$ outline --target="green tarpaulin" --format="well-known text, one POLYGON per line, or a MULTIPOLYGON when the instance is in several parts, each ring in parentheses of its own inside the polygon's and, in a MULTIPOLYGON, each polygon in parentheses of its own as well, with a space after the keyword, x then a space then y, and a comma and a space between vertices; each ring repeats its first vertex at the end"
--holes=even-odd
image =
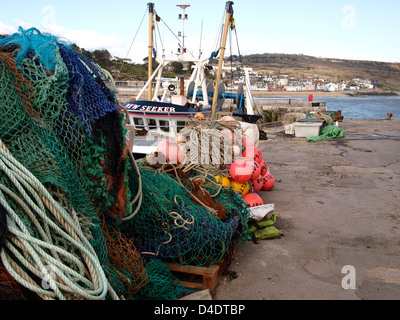
POLYGON ((318 136, 310 136, 306 138, 308 142, 314 142, 326 140, 328 139, 341 138, 345 137, 346 133, 345 132, 342 128, 337 127, 333 125, 326 125, 322 130, 320 135, 318 136))

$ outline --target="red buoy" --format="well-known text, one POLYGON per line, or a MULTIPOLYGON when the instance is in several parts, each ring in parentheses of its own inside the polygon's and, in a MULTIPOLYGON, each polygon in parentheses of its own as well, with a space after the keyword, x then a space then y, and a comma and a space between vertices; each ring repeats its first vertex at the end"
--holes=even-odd
POLYGON ((254 142, 249 138, 245 136, 243 136, 242 139, 242 148, 244 149, 250 147, 254 147, 254 142))
POLYGON ((237 182, 242 183, 246 182, 246 181, 250 180, 251 177, 253 172, 253 167, 246 162, 248 161, 242 160, 235 160, 231 165, 229 171, 230 169, 230 174, 232 179, 237 182))
POLYGON ((248 165, 251 165, 252 169, 252 174, 250 178, 251 180, 257 178, 261 173, 261 166, 255 161, 248 161, 248 165))
POLYGON ((268 165, 267 164, 263 159, 260 164, 261 168, 261 175, 263 176, 267 173, 268 169, 268 165))
POLYGON ((163 153, 165 155, 167 155, 169 147, 174 143, 173 141, 168 139, 163 139, 165 140, 161 140, 157 145, 157 151, 163 153))
POLYGON ((167 158, 167 162, 174 164, 178 164, 182 163, 185 157, 185 156, 182 150, 177 146, 171 145, 173 146, 169 146, 167 158))
POLYGON ((264 204, 264 203, 260 196, 255 193, 249 193, 244 197, 244 201, 251 207, 260 206, 264 204))
POLYGON ((256 192, 260 192, 258 191, 262 190, 263 185, 264 181, 263 176, 262 178, 261 173, 256 179, 252 179, 251 182, 253 187, 253 191, 256 192))
POLYGON ((275 184, 275 180, 273 176, 269 173, 267 173, 267 174, 263 176, 263 185, 262 189, 263 191, 267 191, 271 190, 274 186, 275 184))
POLYGON ((243 157, 252 160, 253 160, 260 164, 262 160, 263 160, 262 155, 259 149, 255 147, 248 147, 243 151, 242 156, 243 157))

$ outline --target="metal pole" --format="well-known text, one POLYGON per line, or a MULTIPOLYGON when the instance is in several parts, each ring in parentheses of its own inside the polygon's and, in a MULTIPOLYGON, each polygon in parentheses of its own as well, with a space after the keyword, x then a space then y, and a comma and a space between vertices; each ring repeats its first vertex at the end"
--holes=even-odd
MULTIPOLYGON (((149 11, 149 35, 148 56, 148 79, 150 79, 152 75, 152 61, 153 41, 153 32, 154 24, 153 20, 154 10, 154 4, 152 3, 148 3, 149 11)), ((150 83, 148 87, 148 100, 151 101, 152 99, 152 84, 150 83)))
POLYGON ((212 106, 212 121, 214 121, 215 117, 216 106, 218 98, 219 86, 220 85, 222 69, 223 65, 224 55, 226 47, 227 34, 230 22, 230 20, 233 14, 233 7, 232 9, 233 2, 229 0, 226 4, 226 16, 225 21, 222 41, 221 46, 219 62, 217 77, 216 83, 214 91, 212 106))

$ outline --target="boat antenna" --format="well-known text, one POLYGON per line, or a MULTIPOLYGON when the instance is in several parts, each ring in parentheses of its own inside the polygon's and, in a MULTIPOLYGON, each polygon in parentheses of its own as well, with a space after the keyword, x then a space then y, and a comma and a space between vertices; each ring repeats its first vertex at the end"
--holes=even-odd
POLYGON ((226 11, 224 27, 222 41, 220 51, 220 55, 218 69, 216 82, 213 96, 212 109, 212 121, 216 120, 215 119, 215 114, 217 101, 219 97, 218 98, 219 92, 219 85, 220 85, 222 69, 223 65, 224 55, 226 47, 227 36, 229 25, 232 23, 233 26, 233 6, 232 8, 233 2, 229 0, 226 4, 225 11, 226 11))
POLYGON ((201 57, 202 53, 201 48, 202 44, 202 40, 203 26, 203 20, 202 18, 201 27, 200 39, 199 48, 199 60, 201 57))

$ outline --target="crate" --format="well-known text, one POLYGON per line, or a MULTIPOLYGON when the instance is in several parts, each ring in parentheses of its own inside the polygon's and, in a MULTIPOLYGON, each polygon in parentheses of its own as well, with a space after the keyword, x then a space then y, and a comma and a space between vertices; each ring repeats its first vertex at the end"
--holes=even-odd
POLYGON ((322 123, 314 122, 295 122, 294 125, 295 137, 301 137, 318 136, 320 135, 322 126, 322 123))

